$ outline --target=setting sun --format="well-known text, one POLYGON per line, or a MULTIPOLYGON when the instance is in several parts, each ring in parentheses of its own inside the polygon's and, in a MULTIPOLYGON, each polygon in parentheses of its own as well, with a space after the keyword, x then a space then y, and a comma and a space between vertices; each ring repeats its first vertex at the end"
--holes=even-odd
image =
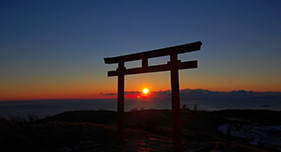
POLYGON ((149 92, 150 91, 146 88, 144 88, 142 92, 145 94, 148 94, 149 92))

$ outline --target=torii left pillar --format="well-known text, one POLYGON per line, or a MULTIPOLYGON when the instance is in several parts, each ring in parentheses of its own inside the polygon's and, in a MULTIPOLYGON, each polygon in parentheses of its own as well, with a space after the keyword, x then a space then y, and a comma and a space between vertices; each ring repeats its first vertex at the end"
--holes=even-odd
POLYGON ((125 72, 124 62, 119 62, 118 65, 118 70, 117 68, 118 74, 118 99, 117 103, 118 115, 117 125, 118 139, 120 143, 123 143, 124 139, 124 128, 123 124, 124 116, 124 70, 125 72))

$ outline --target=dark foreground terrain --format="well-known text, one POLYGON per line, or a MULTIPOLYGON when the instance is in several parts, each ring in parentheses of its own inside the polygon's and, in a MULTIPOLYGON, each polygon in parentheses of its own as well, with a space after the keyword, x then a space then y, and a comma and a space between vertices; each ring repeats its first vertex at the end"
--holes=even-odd
MULTIPOLYGON (((119 151, 137 151, 141 152, 152 151, 158 152, 163 151, 172 151, 172 116, 170 110, 134 110, 126 113, 125 118, 125 141, 122 145, 117 143, 116 117, 118 113, 111 111, 79 111, 67 112, 43 119, 39 120, 29 115, 29 122, 22 118, 14 118, 8 119, 0 118, 0 140, 1 152, 20 151, 34 151, 45 152, 49 151, 66 152, 75 152, 106 151, 112 152, 119 151)), ((212 112, 200 111, 191 111, 186 109, 182 109, 182 129, 183 151, 203 152, 218 151, 216 152, 231 151, 235 151, 239 152, 244 151, 262 152, 263 151, 281 151, 281 111, 251 110, 228 110, 212 112)))

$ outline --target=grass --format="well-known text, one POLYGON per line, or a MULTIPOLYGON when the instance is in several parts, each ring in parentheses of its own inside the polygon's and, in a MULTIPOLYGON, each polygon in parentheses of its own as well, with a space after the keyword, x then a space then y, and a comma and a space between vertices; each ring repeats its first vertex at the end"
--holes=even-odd
MULTIPOLYGON (((92 151, 125 151, 139 151, 142 147, 144 150, 153 149, 158 149, 154 147, 163 147, 162 151, 172 151, 172 114, 170 110, 144 110, 140 111, 133 111, 125 113, 125 120, 124 124, 126 128, 125 133, 126 140, 124 145, 120 147, 117 142, 116 135, 117 134, 116 127, 117 113, 112 111, 76 111, 63 113, 37 121, 34 116, 30 116, 29 121, 25 121, 22 119, 0 119, 0 145, 4 151, 92 151)), ((281 120, 276 115, 280 116, 280 112, 251 110, 230 110, 214 112, 182 110, 182 126, 183 148, 188 151, 208 151, 215 149, 222 149, 230 151, 276 151, 274 148, 251 145, 249 140, 236 137, 231 137, 231 149, 227 144, 227 136, 221 133, 217 130, 217 126, 224 123, 229 122, 228 118, 234 118, 245 119, 268 125, 273 125, 280 124, 281 120), (265 121, 265 117, 271 117, 265 121), (255 115, 262 116, 264 117, 255 117, 255 115)))
POLYGON ((114 127, 88 122, 50 122, 42 124, 34 123, 25 123, 9 121, 5 120, 1 120, 0 142, 7 151, 19 151, 23 150, 32 151, 38 151, 44 149, 44 150, 53 151, 62 147, 69 146, 73 146, 80 142, 90 141, 98 143, 104 141, 112 140, 114 139, 112 135, 116 134, 116 130, 114 127))

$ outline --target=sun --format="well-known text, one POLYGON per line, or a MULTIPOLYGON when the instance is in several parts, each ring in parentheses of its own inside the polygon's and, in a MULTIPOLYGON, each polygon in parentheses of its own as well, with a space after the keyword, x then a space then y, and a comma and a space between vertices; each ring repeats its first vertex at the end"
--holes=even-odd
POLYGON ((145 94, 148 94, 149 92, 150 91, 146 88, 145 88, 141 91, 145 94))

